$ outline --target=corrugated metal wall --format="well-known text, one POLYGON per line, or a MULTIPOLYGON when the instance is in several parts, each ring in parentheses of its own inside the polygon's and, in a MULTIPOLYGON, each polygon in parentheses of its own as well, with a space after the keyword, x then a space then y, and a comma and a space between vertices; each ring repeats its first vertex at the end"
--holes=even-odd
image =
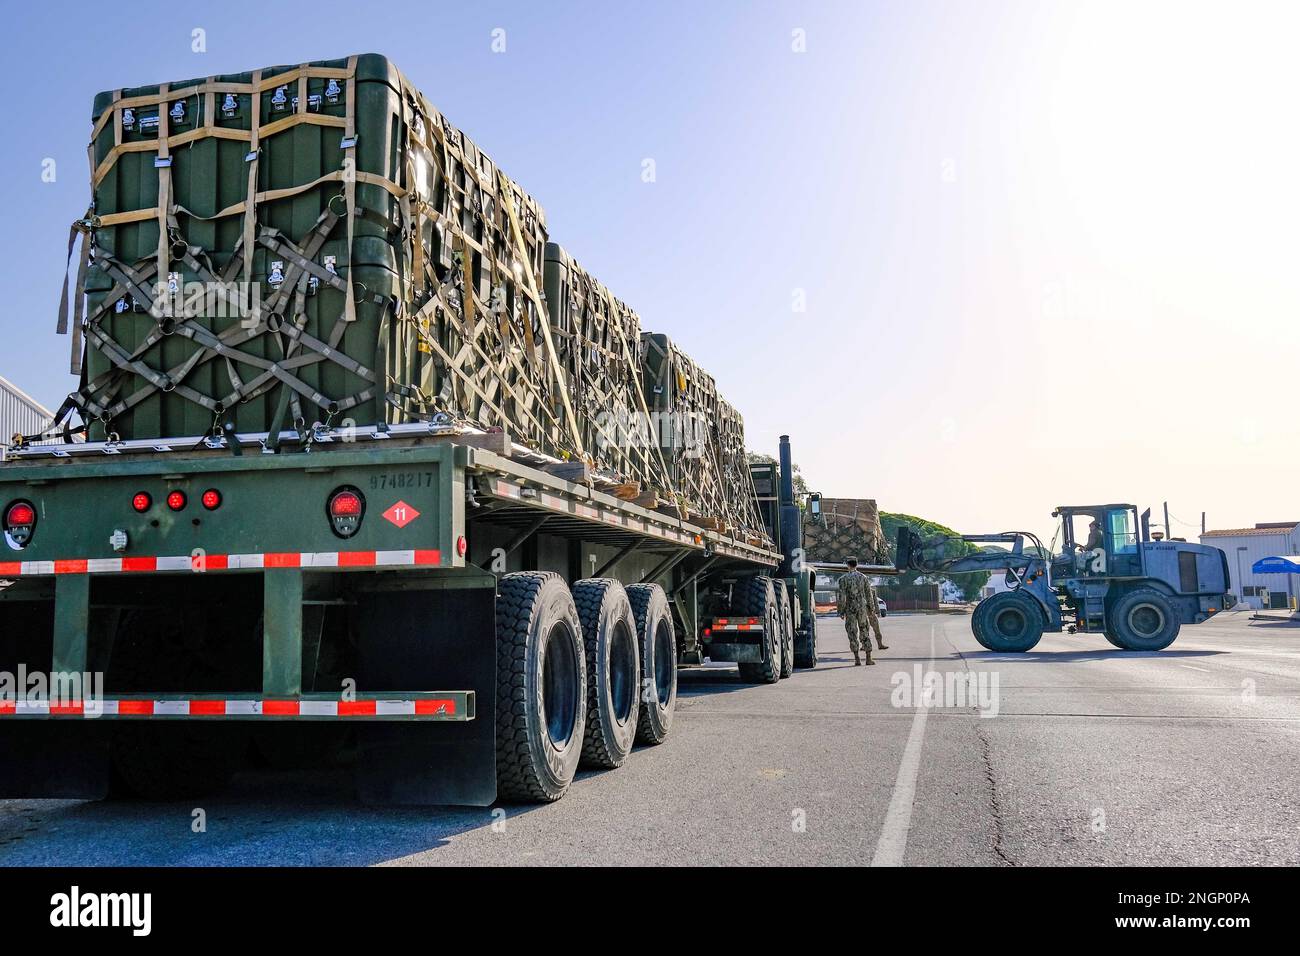
POLYGON ((52 412, 44 408, 3 377, 0 377, 0 460, 4 459, 6 450, 12 436, 17 433, 30 435, 39 432, 48 425, 52 416, 52 412))
MULTIPOLYGON (((1294 554, 1300 549, 1300 541, 1283 529, 1274 534, 1229 536, 1211 534, 1201 538, 1201 543, 1221 549, 1227 555, 1232 592, 1240 597, 1243 587, 1263 587, 1275 592, 1296 593, 1296 575, 1280 574, 1256 574, 1251 571, 1253 564, 1264 557, 1294 554)), ((1256 609, 1263 609, 1263 602, 1259 597, 1244 597, 1244 604, 1256 609)))

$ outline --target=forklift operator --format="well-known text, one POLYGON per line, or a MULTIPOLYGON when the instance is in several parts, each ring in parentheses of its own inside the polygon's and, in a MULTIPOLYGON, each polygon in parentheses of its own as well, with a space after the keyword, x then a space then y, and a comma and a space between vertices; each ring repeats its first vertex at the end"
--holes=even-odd
POLYGON ((1089 533, 1086 545, 1083 546, 1083 550, 1089 552, 1100 550, 1104 550, 1104 536, 1098 521, 1094 519, 1089 526, 1089 533))
POLYGON ((1087 540, 1085 544, 1075 544, 1079 550, 1074 559, 1075 568, 1078 572, 1087 574, 1090 570, 1100 572, 1105 566, 1096 564, 1098 560, 1104 561, 1104 536, 1099 521, 1095 519, 1090 522, 1087 540))

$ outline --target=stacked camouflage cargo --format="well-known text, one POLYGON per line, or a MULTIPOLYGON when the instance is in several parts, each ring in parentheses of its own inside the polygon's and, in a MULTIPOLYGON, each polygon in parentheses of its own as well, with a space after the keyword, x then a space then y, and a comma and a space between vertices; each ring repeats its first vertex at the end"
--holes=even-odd
POLYGON ((804 526, 804 542, 805 560, 812 562, 840 562, 849 556, 855 556, 863 565, 886 565, 890 563, 888 544, 882 529, 876 502, 870 499, 832 498, 822 497, 820 517, 807 516, 804 526))
POLYGON ((646 383, 639 317, 548 240, 543 209, 381 56, 364 55, 103 93, 95 101, 91 150, 93 204, 73 230, 83 236, 73 295, 62 296, 59 330, 73 333, 73 365, 85 383, 62 407, 57 420, 68 435, 76 412, 90 439, 132 439, 266 433, 270 449, 295 432, 303 441, 321 428, 424 422, 459 432, 485 432, 585 477, 584 467, 621 484, 620 495, 654 505, 664 500, 736 529, 760 528, 748 487, 740 416, 719 400, 713 379, 674 349, 670 390, 659 396, 646 383))
POLYGON ((741 533, 761 535, 762 522, 756 507, 745 448, 743 420, 739 413, 719 395, 715 381, 665 335, 645 333, 642 337, 644 349, 644 383, 648 404, 655 416, 656 431, 680 505, 697 519, 741 533))
POLYGON ((635 312, 614 296, 556 244, 546 246, 545 290, 555 347, 585 448, 597 470, 654 497, 654 489, 668 489, 671 485, 667 466, 653 432, 642 381, 640 320, 635 312))
MULTIPOLYGON (((379 55, 364 56, 103 93, 96 100, 91 150, 93 206, 73 228, 86 235, 81 254, 73 316, 74 366, 80 367, 79 335, 86 337, 86 383, 62 410, 79 411, 93 439, 201 435, 224 429, 275 434, 294 425, 398 423, 437 417, 502 430, 546 454, 581 458, 585 450, 540 298, 546 233, 543 210, 379 55)), ((59 326, 69 326, 66 295, 59 326)))

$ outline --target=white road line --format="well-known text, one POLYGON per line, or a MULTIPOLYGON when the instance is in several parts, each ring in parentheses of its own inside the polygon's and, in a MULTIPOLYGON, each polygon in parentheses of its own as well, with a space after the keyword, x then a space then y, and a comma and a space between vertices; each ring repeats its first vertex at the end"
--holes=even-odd
POLYGON ((1179 666, 1197 671, 1204 672, 1210 672, 1211 669, 1185 663, 1180 663, 1179 666))
MULTIPOLYGON (((920 704, 915 713, 899 768, 887 813, 879 835, 871 866, 876 867, 903 865, 922 751, 923 740, 929 708, 926 698, 922 695, 918 700, 920 704)), ((931 626, 930 667, 935 658, 935 625, 931 626)))

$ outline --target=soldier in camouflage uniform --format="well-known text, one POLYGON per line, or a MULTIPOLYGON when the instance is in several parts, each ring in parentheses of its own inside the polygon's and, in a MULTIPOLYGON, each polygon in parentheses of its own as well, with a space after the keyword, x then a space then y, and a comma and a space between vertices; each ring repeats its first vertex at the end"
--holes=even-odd
POLYGON ((845 561, 849 569, 839 580, 837 590, 837 612, 844 621, 855 660, 855 666, 861 665, 860 648, 865 652, 865 663, 872 666, 870 630, 874 630, 880 650, 887 649, 883 642, 878 617, 875 591, 867 577, 857 570, 857 560, 851 557, 845 561))

